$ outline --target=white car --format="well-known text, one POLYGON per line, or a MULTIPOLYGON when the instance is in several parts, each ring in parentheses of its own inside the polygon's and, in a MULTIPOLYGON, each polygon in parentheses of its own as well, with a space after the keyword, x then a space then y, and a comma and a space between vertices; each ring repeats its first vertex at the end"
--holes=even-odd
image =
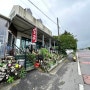
POLYGON ((73 50, 71 49, 66 49, 66 51, 67 55, 73 52, 73 50))

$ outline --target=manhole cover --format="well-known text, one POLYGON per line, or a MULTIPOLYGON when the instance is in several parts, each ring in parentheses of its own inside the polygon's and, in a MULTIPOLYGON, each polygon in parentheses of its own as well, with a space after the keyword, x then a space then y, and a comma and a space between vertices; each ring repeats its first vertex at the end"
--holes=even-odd
POLYGON ((90 76, 88 75, 83 75, 83 79, 85 84, 89 84, 90 86, 90 76))

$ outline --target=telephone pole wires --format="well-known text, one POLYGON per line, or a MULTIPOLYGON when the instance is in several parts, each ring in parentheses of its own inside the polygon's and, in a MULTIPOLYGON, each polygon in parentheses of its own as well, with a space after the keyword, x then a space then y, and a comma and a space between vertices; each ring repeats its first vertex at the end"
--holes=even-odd
POLYGON ((58 35, 59 37, 59 31, 60 27, 59 26, 59 21, 57 16, 57 25, 58 35))

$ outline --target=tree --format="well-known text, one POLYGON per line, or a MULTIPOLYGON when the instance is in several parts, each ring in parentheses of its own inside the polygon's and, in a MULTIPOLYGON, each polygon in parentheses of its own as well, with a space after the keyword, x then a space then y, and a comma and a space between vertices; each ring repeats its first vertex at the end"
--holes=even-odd
POLYGON ((90 47, 86 47, 89 49, 90 51, 90 47))
POLYGON ((61 35, 54 38, 57 39, 58 39, 58 49, 61 53, 65 53, 66 49, 73 49, 75 52, 77 49, 77 39, 75 39, 75 37, 71 34, 69 34, 71 33, 66 31, 61 35))

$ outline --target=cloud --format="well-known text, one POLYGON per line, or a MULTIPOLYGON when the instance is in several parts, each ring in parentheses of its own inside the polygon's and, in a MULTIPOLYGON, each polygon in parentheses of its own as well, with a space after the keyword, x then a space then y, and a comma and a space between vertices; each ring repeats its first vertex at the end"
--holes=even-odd
POLYGON ((70 16, 69 17, 73 15, 74 14, 75 14, 83 9, 86 5, 86 3, 84 2, 79 2, 77 3, 76 3, 70 7, 66 8, 59 13, 61 13, 60 16, 66 17, 70 16))
POLYGON ((81 47, 86 47, 87 43, 88 43, 89 46, 90 44, 87 42, 89 42, 90 34, 90 30, 89 32, 90 26, 90 20, 89 15, 90 17, 90 11, 88 10, 90 7, 90 1, 88 0, 84 1, 82 1, 81 3, 81 1, 73 3, 72 5, 67 7, 68 8, 65 8, 58 13, 60 17, 59 16, 61 23, 61 24, 64 28, 64 31, 66 29, 68 31, 74 34, 75 35, 77 35, 77 39, 79 40, 78 43, 78 48, 81 47))
POLYGON ((0 0, 0 13, 6 16, 8 16, 8 15, 10 12, 12 7, 13 1, 11 0, 0 0))
MULTIPOLYGON (((48 16, 55 22, 57 23, 57 17, 59 18, 60 28, 61 26, 60 31, 60 33, 62 33, 66 30, 72 33, 76 36, 77 34, 78 44, 78 48, 81 47, 85 47, 90 45, 89 43, 90 39, 89 41, 90 35, 90 17, 89 19, 90 15, 90 9, 89 11, 90 5, 90 0, 32 0, 33 3, 37 6, 48 16)), ((26 0, 0 0, 0 10, 1 14, 6 15, 4 16, 8 16, 11 9, 12 9, 13 5, 16 5, 17 4, 23 7, 24 8, 30 8, 32 12, 34 17, 39 18, 41 18, 43 22, 44 26, 45 25, 52 31, 53 35, 57 35, 57 25, 50 20, 46 17, 40 12, 31 4, 27 1, 29 0, 24 1, 26 0)))

